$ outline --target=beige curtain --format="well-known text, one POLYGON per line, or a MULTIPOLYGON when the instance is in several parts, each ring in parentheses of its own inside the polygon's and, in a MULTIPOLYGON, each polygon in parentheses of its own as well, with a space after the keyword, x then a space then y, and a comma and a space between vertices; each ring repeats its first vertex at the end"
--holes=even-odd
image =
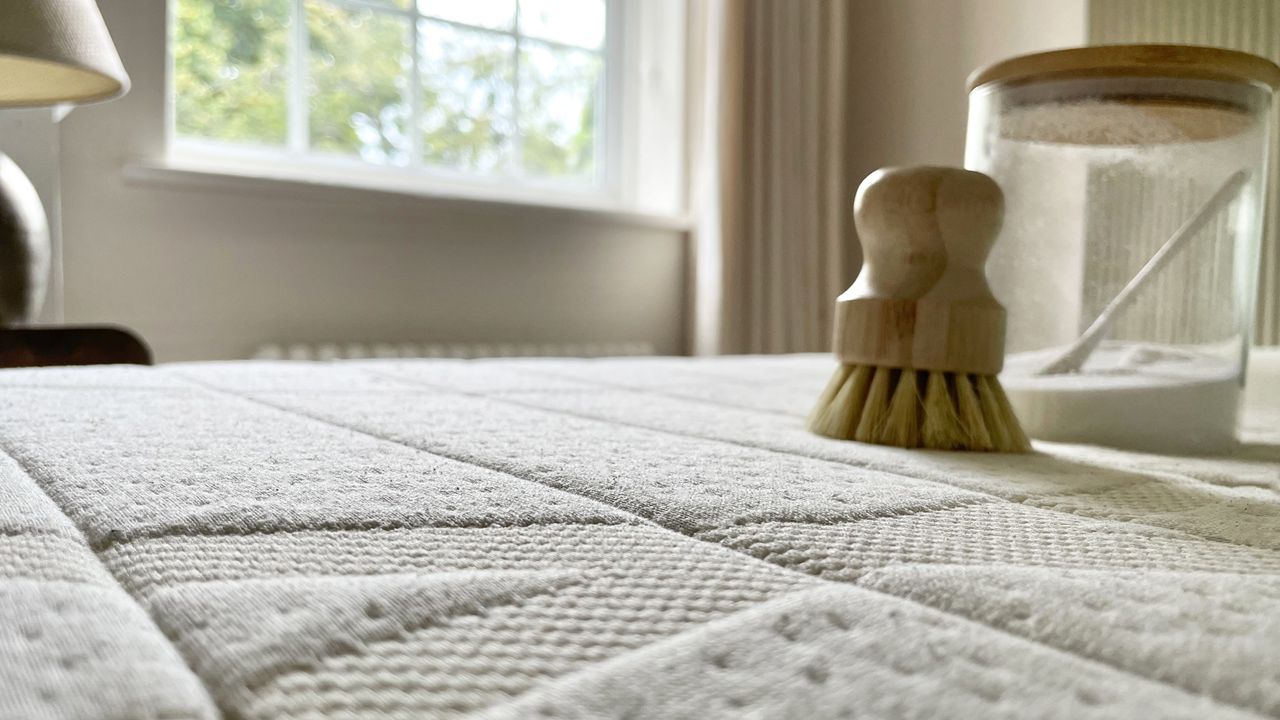
POLYGON ((834 298, 851 283, 861 255, 852 228, 851 205, 857 179, 850 177, 850 141, 846 127, 849 99, 849 14, 846 0, 690 0, 691 209, 695 220, 693 259, 694 276, 693 349, 698 354, 818 351, 829 348, 834 298))

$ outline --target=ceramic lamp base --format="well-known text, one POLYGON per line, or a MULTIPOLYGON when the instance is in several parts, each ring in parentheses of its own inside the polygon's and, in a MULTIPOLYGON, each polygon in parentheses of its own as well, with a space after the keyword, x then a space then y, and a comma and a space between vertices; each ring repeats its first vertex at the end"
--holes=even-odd
POLYGON ((6 155, 0 153, 0 325, 13 325, 33 322, 42 307, 48 283, 50 264, 50 244, 48 220, 37 191, 23 171, 6 155))

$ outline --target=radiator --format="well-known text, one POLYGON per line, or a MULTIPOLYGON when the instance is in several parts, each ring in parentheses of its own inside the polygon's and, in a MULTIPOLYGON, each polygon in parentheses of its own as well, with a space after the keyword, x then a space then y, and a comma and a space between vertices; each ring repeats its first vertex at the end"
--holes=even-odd
POLYGON ((653 343, 640 341, 617 342, 613 341, 595 342, 579 342, 546 343, 512 342, 482 343, 444 343, 440 342, 400 343, 327 342, 323 343, 276 343, 260 345, 252 355, 253 359, 311 361, 321 361, 345 359, 392 358, 474 358, 499 357, 596 357, 619 356, 650 356, 656 354, 653 343))

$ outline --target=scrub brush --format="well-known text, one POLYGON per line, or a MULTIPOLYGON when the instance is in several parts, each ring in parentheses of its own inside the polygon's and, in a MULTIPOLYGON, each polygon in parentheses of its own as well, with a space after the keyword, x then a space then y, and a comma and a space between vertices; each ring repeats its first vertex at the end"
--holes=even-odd
POLYGON ((983 268, 1003 218, 1003 196, 996 182, 981 173, 945 167, 907 167, 880 169, 862 182, 854 201, 855 224, 863 246, 864 262, 856 281, 836 300, 834 350, 841 363, 808 419, 808 429, 824 436, 909 448, 1027 452, 1031 447, 997 378, 1003 364, 1005 311, 991 293, 983 268))

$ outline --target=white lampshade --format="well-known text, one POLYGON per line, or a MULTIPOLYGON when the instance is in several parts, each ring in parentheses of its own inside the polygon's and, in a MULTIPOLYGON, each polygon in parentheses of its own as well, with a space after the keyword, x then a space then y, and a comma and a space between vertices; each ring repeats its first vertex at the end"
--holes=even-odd
POLYGON ((33 106, 102 101, 120 96, 128 90, 129 80, 94 0, 1 0, 0 5, 0 106, 33 106))

